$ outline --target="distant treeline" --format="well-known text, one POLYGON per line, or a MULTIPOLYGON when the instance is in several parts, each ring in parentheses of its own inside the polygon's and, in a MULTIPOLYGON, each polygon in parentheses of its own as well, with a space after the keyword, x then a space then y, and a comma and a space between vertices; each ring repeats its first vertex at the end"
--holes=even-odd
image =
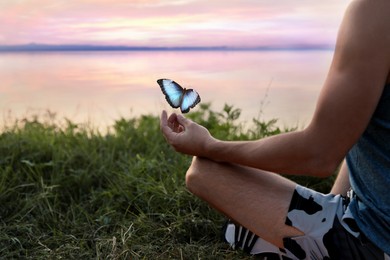
POLYGON ((269 51, 292 50, 300 51, 311 50, 329 50, 334 48, 332 46, 324 45, 307 45, 285 46, 280 47, 272 46, 244 47, 216 46, 180 46, 176 47, 142 46, 106 45, 85 45, 81 44, 62 45, 40 44, 36 44, 11 45, 0 45, 0 52, 21 52, 28 51, 26 52, 61 51, 269 51))

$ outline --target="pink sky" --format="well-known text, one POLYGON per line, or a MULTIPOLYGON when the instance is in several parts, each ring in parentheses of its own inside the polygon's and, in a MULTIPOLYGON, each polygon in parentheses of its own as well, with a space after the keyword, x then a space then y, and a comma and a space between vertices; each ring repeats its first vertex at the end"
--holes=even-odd
POLYGON ((268 0, 155 0, 0 0, 0 45, 24 44, 33 43, 60 44, 90 44, 144 46, 253 46, 269 45, 286 46, 297 44, 318 44, 333 45, 343 13, 349 1, 345 0, 328 0, 324 1, 302 0, 286 0, 282 1, 268 0))

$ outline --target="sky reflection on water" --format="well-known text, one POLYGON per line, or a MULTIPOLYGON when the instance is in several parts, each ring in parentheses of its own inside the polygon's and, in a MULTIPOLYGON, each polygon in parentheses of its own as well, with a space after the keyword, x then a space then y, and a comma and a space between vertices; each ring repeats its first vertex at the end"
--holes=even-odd
POLYGON ((171 78, 186 88, 195 88, 200 94, 203 102, 212 102, 212 108, 220 111, 225 103, 242 109, 242 120, 248 120, 259 115, 261 109, 263 119, 278 118, 280 126, 306 125, 310 121, 320 89, 325 79, 332 56, 332 51, 247 51, 213 52, 209 51, 199 52, 84 52, 0 53, 0 107, 3 113, 3 122, 10 110, 13 118, 17 118, 47 110, 57 113, 59 117, 66 117, 79 123, 88 121, 94 125, 103 128, 110 125, 119 118, 137 116, 143 114, 159 114, 162 109, 173 111, 166 102, 156 82, 157 78, 171 78))

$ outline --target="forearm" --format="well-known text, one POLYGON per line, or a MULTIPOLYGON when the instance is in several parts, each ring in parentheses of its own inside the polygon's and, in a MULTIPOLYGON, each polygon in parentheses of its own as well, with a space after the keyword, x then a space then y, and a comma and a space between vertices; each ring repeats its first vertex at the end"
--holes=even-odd
POLYGON ((326 155, 327 152, 320 147, 316 147, 316 143, 306 131, 298 131, 278 135, 254 141, 226 141, 214 140, 206 146, 204 155, 210 159, 238 164, 284 174, 309 175, 323 177, 331 175, 338 164, 338 163, 328 159, 326 155))

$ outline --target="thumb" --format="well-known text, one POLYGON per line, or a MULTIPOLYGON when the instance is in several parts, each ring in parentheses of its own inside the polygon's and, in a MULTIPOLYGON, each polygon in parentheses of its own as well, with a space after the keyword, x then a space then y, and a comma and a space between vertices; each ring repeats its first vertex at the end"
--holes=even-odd
POLYGON ((185 127, 188 126, 191 122, 191 121, 183 116, 184 115, 178 114, 177 116, 177 120, 179 124, 185 126, 185 127))

